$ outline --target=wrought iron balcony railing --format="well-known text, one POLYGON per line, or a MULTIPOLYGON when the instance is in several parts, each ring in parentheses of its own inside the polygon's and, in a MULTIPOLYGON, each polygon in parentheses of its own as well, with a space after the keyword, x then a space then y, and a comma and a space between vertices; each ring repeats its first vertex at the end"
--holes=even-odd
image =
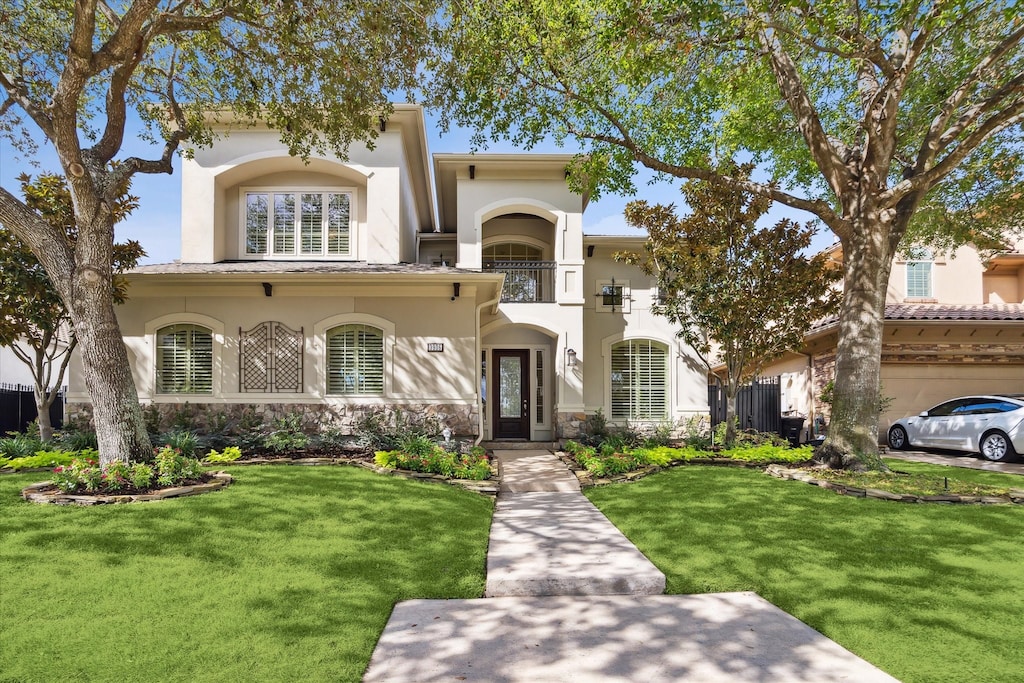
POLYGON ((551 303, 555 301, 554 290, 554 276, 557 266, 556 262, 550 261, 491 261, 483 263, 483 271, 503 273, 506 275, 501 301, 519 303, 551 303))

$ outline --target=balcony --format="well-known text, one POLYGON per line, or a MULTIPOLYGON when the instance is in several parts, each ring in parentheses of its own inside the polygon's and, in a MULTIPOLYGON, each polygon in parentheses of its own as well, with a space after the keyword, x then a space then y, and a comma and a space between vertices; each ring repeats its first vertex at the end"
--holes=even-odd
POLYGON ((504 273, 506 277, 501 299, 502 303, 551 303, 555 302, 554 279, 557 263, 553 261, 489 261, 483 263, 483 270, 487 272, 504 273))

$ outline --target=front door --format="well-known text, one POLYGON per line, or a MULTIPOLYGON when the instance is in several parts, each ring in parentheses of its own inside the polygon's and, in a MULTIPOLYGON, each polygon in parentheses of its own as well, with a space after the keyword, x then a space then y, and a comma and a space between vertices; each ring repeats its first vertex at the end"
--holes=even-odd
POLYGON ((530 413, 529 370, 529 350, 494 350, 493 361, 496 370, 493 374, 495 386, 493 395, 498 399, 493 402, 493 439, 523 438, 527 440, 530 436, 529 417, 530 413))

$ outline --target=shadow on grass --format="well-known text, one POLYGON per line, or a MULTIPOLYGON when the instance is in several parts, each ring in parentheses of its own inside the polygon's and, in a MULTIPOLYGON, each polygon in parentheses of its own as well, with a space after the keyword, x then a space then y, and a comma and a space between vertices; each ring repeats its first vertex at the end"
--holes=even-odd
POLYGON ((1011 639, 991 636, 1024 631, 1024 567, 1020 529, 1024 521, 1024 509, 1013 506, 952 506, 902 503, 845 497, 798 482, 776 480, 758 472, 696 467, 662 473, 631 485, 593 489, 587 495, 666 574, 668 593, 754 591, 902 680, 1017 680, 1023 662, 1018 645, 1011 639))
POLYGON ((153 671, 176 672, 171 678, 198 680, 359 680, 394 603, 412 597, 466 598, 483 594, 484 564, 492 500, 450 487, 386 478, 354 467, 228 467, 237 480, 228 489, 204 495, 143 504, 81 508, 33 505, 17 499, 19 488, 40 478, 39 474, 0 478, 0 573, 5 597, 0 603, 0 670, 15 680, 146 680, 153 671))

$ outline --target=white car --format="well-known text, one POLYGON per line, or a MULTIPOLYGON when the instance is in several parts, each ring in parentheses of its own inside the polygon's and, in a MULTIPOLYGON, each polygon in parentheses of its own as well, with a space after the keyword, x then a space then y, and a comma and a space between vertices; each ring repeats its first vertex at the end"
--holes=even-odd
POLYGON ((991 461, 1002 462, 1015 460, 1018 453, 1024 453, 1024 395, 982 396, 962 397, 943 402, 916 416, 898 419, 888 430, 888 442, 891 448, 899 450, 915 447, 945 449, 976 453, 991 461))

